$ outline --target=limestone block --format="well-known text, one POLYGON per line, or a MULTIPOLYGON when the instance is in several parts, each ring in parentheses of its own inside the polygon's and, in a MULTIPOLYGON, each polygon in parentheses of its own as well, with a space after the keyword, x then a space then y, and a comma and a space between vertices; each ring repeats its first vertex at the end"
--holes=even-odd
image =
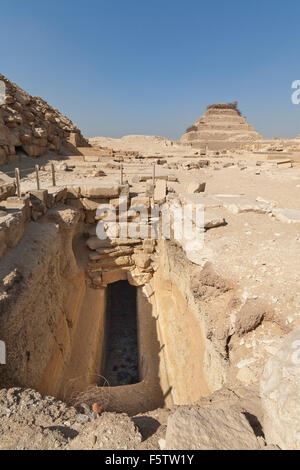
POLYGON ((120 192, 120 186, 117 184, 101 183, 103 184, 97 184, 85 185, 81 186, 81 195, 82 197, 91 198, 114 198, 119 196, 120 192))
POLYGON ((300 329, 298 328, 289 334, 285 339, 280 350, 267 362, 261 380, 260 386, 262 405, 264 413, 264 425, 263 427, 266 438, 268 444, 278 445, 283 450, 300 450, 300 329))
MULTIPOLYGON (((83 208, 88 211, 95 211, 98 209, 99 205, 103 204, 103 200, 99 199, 100 200, 93 200, 86 198, 82 198, 81 201, 83 208)), ((104 202, 106 202, 105 200, 104 202)))
POLYGON ((5 235, 5 243, 8 248, 14 248, 19 242, 22 238, 24 233, 24 217, 21 211, 16 211, 6 216, 3 221, 0 222, 0 231, 4 231, 5 235))
POLYGON ((65 200, 67 196, 67 188, 65 187, 60 188, 54 187, 48 189, 49 194, 51 194, 54 199, 54 200, 56 203, 65 200))
POLYGON ((250 200, 246 198, 238 196, 227 196, 217 196, 218 199, 222 201, 222 206, 234 214, 253 212, 262 214, 267 213, 271 213, 272 209, 269 204, 262 203, 255 201, 250 200))
POLYGON ((25 219, 28 220, 30 219, 30 212, 31 214, 30 207, 30 200, 29 196, 27 196, 19 198, 15 196, 14 197, 10 197, 6 199, 5 203, 5 207, 8 209, 12 209, 21 211, 25 219))
POLYGON ((111 249, 107 249, 99 250, 99 248, 95 254, 95 252, 89 253, 89 259, 92 261, 103 261, 108 259, 115 258, 121 256, 129 256, 133 254, 134 253, 134 249, 133 248, 128 246, 123 246, 125 247, 116 247, 111 249))
POLYGON ((187 193, 190 194, 200 193, 205 192, 206 187, 206 183, 205 182, 201 183, 194 181, 190 183, 189 182, 187 189, 187 193))
POLYGON ((147 181, 146 184, 146 197, 152 198, 154 195, 155 186, 154 185, 152 182, 153 181, 147 181))
POLYGON ((146 196, 142 196, 138 195, 140 196, 136 196, 130 199, 131 207, 132 207, 137 210, 138 210, 139 206, 145 207, 145 208, 149 209, 151 205, 150 198, 146 196))
POLYGON ((100 261, 93 264, 89 264, 88 266, 89 270, 96 271, 96 270, 113 269, 114 267, 118 267, 122 266, 123 267, 127 266, 128 267, 132 266, 133 263, 130 256, 120 256, 118 257, 117 257, 100 261))
POLYGON ((40 189, 42 190, 30 190, 30 199, 33 205, 40 202, 47 203, 48 195, 48 191, 46 190, 40 189))
POLYGON ((9 145, 16 147, 16 146, 20 146, 21 144, 20 136, 20 132, 18 128, 12 128, 14 129, 9 129, 9 145))
POLYGON ((123 280, 127 280, 127 271, 123 269, 117 268, 118 269, 104 270, 102 272, 102 280, 103 284, 108 284, 116 282, 123 280))
POLYGON ((7 197, 14 196, 16 191, 16 187, 14 182, 9 183, 3 182, 3 180, 1 178, 1 172, 0 175, 0 201, 7 199, 7 197))
POLYGON ((281 222, 289 224, 300 224, 300 211, 292 209, 287 209, 277 208, 279 209, 274 209, 273 208, 272 213, 275 217, 275 218, 281 222))
POLYGON ((33 144, 31 145, 23 145, 23 149, 28 156, 33 157, 37 157, 42 155, 45 153, 46 149, 45 147, 40 147, 39 145, 35 145, 33 144))
POLYGON ((132 258, 136 266, 140 268, 145 269, 149 267, 151 262, 151 259, 149 255, 144 253, 141 251, 136 251, 132 258))
POLYGON ((33 131, 33 136, 40 139, 47 137, 47 131, 43 128, 35 128, 33 131))
POLYGON ((165 180, 158 180, 156 183, 154 193, 154 203, 158 204, 162 204, 166 202, 167 188, 167 184, 165 180))
POLYGON ((67 189, 67 193, 66 198, 69 199, 75 199, 80 198, 81 192, 81 190, 79 186, 68 186, 67 189))
POLYGON ((226 225, 226 221, 225 217, 221 216, 210 211, 205 211, 204 216, 204 227, 206 230, 217 227, 226 225))
POLYGON ((84 161, 87 162, 92 163, 99 162, 100 158, 99 156, 84 156, 84 161))
POLYGON ((74 199, 70 198, 72 199, 66 199, 65 202, 66 205, 73 207, 79 210, 83 209, 82 203, 81 201, 83 200, 79 199, 74 199))
POLYGON ((106 248, 108 248, 112 246, 111 241, 108 239, 103 239, 105 240, 99 239, 97 236, 93 236, 89 238, 86 243, 89 249, 94 250, 106 248))
POLYGON ((138 268, 135 269, 131 271, 128 271, 127 275, 127 279, 130 285, 138 287, 138 286, 142 286, 148 283, 149 283, 152 278, 152 273, 147 273, 143 272, 138 268))
POLYGON ((191 409, 180 408, 168 418, 166 438, 166 450, 259 450, 260 448, 258 441, 251 427, 244 414, 232 410, 212 409, 210 410, 196 407, 191 409))

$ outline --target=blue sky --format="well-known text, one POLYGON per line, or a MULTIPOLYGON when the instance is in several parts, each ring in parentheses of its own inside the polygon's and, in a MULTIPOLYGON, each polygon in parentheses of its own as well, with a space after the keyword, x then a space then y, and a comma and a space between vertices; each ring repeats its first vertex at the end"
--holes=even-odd
POLYGON ((162 135, 176 139, 204 112, 207 105, 214 102, 237 101, 243 114, 266 137, 292 137, 300 133, 300 106, 291 103, 291 83, 300 78, 300 0, 184 0, 85 0, 38 0, 0 0, 1 36, 0 72, 34 95, 39 95, 66 114, 80 127, 87 136, 101 135, 117 137, 127 134, 162 135))

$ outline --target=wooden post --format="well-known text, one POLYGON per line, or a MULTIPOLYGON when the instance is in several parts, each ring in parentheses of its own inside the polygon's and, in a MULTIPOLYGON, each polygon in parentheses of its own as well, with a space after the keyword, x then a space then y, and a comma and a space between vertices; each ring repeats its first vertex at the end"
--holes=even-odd
POLYGON ((40 186, 39 175, 39 165, 35 165, 36 178, 37 186, 37 190, 40 190, 40 186))
POLYGON ((156 172, 156 166, 154 162, 153 164, 153 175, 152 173, 153 184, 155 187, 156 172))
POLYGON ((51 168, 52 178, 52 182, 54 188, 56 185, 55 171, 55 167, 53 163, 51 163, 51 168))
POLYGON ((19 168, 16 168, 15 170, 15 174, 17 190, 17 195, 19 199, 21 197, 20 182, 20 173, 19 168))
POLYGON ((120 169, 120 184, 123 185, 124 183, 124 171, 123 164, 121 164, 120 169))

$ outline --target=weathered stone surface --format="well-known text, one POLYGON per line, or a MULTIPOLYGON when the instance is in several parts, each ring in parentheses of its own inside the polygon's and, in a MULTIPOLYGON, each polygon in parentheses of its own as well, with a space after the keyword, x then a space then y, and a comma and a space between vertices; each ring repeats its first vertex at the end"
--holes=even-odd
POLYGON ((89 254, 89 259, 92 261, 101 261, 122 256, 127 256, 132 255, 134 251, 133 248, 124 246, 125 247, 117 247, 110 249, 97 250, 97 253, 93 252, 89 254))
POLYGON ((165 180, 157 180, 156 183, 154 191, 154 203, 158 204, 162 204, 166 201, 167 189, 167 184, 165 180))
POLYGON ((194 181, 190 183, 189 184, 187 188, 187 193, 190 194, 200 193, 205 192, 206 184, 207 183, 201 183, 194 181))
POLYGON ((93 200, 86 198, 82 198, 81 201, 83 208, 88 211, 96 211, 103 202, 104 201, 100 199, 98 200, 93 200))
POLYGON ((240 310, 236 315, 235 328, 237 335, 241 336, 255 329, 262 321, 264 317, 265 313, 265 309, 263 305, 257 300, 253 299, 248 299, 244 306, 240 310))
POLYGON ((87 198, 114 198, 119 196, 120 192, 120 186, 117 184, 101 183, 97 184, 83 185, 81 187, 81 196, 87 198))
POLYGON ((215 214, 214 213, 209 211, 205 211, 204 216, 204 227, 206 230, 217 227, 226 225, 226 221, 225 217, 215 214))
POLYGON ((151 260, 149 255, 146 254, 141 251, 140 252, 136 252, 132 257, 133 260, 137 267, 144 269, 149 267, 150 265, 151 260))
POLYGON ((120 256, 113 258, 109 259, 101 260, 95 263, 89 265, 89 270, 96 271, 94 270, 109 269, 113 269, 114 267, 125 266, 131 266, 133 263, 130 256, 120 256))
POLYGON ((63 450, 68 443, 67 437, 57 428, 44 428, 40 426, 34 426, 21 423, 12 423, 5 431, 0 439, 0 450, 54 450, 63 450))
POLYGON ((0 219, 0 234, 2 231, 2 238, 3 238, 1 246, 2 250, 2 254, 4 253, 5 249, 10 248, 8 249, 14 248, 18 244, 22 237, 24 233, 24 216, 22 211, 15 211, 15 212, 8 214, 4 217, 0 219))
POLYGON ((272 213, 275 217, 275 218, 281 222, 289 224, 300 224, 300 211, 298 210, 277 208, 279 209, 274 209, 273 208, 272 213))
POLYGON ((37 200, 46 204, 47 202, 48 195, 48 191, 46 190, 40 189, 42 190, 31 190, 30 193, 31 202, 34 204, 37 200))
POLYGON ((300 329, 296 329, 286 337, 281 348, 266 364, 262 378, 260 387, 262 404, 264 412, 264 432, 266 437, 267 443, 277 445, 284 450, 300 450, 300 329))
POLYGON ((100 239, 96 236, 93 236, 89 238, 86 243, 89 249, 94 250, 105 248, 109 248, 112 245, 109 239, 102 240, 100 239))
POLYGON ((127 273, 127 279, 130 285, 138 287, 138 286, 142 286, 150 282, 152 275, 151 273, 142 272, 139 268, 137 268, 127 273))
POLYGON ((8 197, 10 196, 14 196, 16 191, 16 187, 13 179, 9 177, 4 173, 0 172, 0 201, 4 200, 8 197))
POLYGON ((67 193, 66 198, 69 199, 76 199, 80 197, 81 193, 81 191, 80 186, 72 185, 67 187, 67 193))
POLYGON ((67 196, 67 188, 65 187, 60 188, 54 187, 50 188, 48 188, 48 193, 52 195, 53 198, 56 203, 65 200, 67 196))
POLYGON ((181 408, 169 417, 168 421, 166 437, 166 450, 258 450, 260 447, 257 439, 249 423, 244 415, 235 411, 218 409, 210 410, 195 407, 191 409, 181 408))
POLYGON ((121 280, 126 280, 127 278, 127 274, 126 270, 120 269, 121 268, 117 269, 113 269, 105 271, 105 269, 102 273, 102 280, 103 284, 108 284, 120 281, 121 280))
POLYGON ((128 416, 124 414, 105 413, 96 420, 85 425, 81 431, 79 436, 74 439, 70 444, 69 449, 72 450, 131 450, 136 448, 143 438, 134 423, 128 416))
POLYGON ((271 212, 271 208, 268 204, 251 200, 243 197, 230 195, 229 196, 223 195, 219 195, 215 196, 222 202, 223 207, 234 214, 244 213, 251 212, 260 213, 262 214, 271 212))

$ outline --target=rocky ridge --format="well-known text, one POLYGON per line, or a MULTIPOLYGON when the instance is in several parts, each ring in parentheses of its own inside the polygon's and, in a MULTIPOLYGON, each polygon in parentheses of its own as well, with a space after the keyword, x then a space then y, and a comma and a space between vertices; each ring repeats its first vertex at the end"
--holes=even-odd
POLYGON ((79 130, 72 122, 72 121, 50 105, 40 97, 34 97, 7 79, 4 75, 0 74, 0 81, 5 83, 5 104, 0 105, 0 165, 14 161, 13 157, 19 150, 31 157, 37 157, 42 155, 49 151, 59 153, 63 151, 71 151, 79 147, 89 146, 88 143, 79 130))

